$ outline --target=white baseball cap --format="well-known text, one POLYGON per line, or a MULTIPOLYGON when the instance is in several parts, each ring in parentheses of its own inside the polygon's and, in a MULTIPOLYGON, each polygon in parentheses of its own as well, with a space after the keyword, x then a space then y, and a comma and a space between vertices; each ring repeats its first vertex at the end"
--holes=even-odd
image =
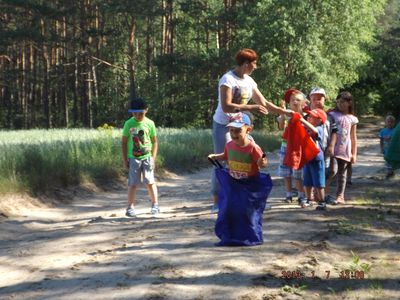
POLYGON ((251 121, 248 115, 243 113, 242 113, 237 116, 231 119, 231 122, 226 125, 226 127, 231 127, 240 128, 245 125, 250 126, 251 126, 251 121))
POLYGON ((310 96, 314 94, 322 94, 326 99, 326 93, 324 89, 322 88, 317 87, 313 88, 310 92, 309 96, 310 96))

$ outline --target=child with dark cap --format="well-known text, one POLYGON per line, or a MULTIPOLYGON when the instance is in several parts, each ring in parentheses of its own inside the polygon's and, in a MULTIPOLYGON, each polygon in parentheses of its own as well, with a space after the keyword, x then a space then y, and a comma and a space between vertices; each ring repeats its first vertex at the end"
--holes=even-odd
POLYGON ((132 117, 125 122, 122 133, 122 139, 121 143, 122 149, 122 157, 124 165, 129 171, 128 186, 128 206, 126 210, 126 216, 131 217, 136 217, 135 206, 135 198, 138 185, 144 183, 146 185, 152 204, 150 213, 154 215, 159 214, 158 199, 158 192, 154 177, 154 170, 158 147, 155 123, 145 116, 148 111, 148 106, 145 100, 141 98, 135 98, 130 104, 129 112, 132 113, 132 117))

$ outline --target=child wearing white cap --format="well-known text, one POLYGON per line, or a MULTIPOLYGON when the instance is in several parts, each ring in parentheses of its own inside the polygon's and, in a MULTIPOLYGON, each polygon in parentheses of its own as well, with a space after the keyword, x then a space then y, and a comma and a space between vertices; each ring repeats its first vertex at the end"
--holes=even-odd
MULTIPOLYGON (((334 202, 335 198, 330 196, 328 193, 331 181, 331 176, 335 162, 333 158, 334 144, 335 146, 338 131, 336 123, 333 117, 328 114, 328 118, 326 122, 322 125, 324 130, 321 139, 321 146, 324 153, 326 176, 326 192, 325 201, 328 203, 334 202)), ((325 105, 325 101, 327 97, 326 93, 324 89, 320 87, 316 87, 311 90, 309 94, 310 102, 310 109, 320 109, 324 110, 325 105)))
POLYGON ((225 160, 228 162, 229 174, 236 179, 242 179, 256 176, 259 172, 260 168, 266 167, 268 162, 261 149, 255 142, 250 139, 248 135, 251 130, 251 122, 248 115, 242 113, 225 126, 229 128, 230 136, 232 140, 225 145, 224 153, 215 154, 211 154, 207 157, 214 160, 225 160))

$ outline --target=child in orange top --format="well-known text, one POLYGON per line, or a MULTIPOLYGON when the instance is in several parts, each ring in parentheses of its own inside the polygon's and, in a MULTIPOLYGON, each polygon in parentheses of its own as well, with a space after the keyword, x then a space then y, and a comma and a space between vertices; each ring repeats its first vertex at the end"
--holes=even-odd
MULTIPOLYGON (((283 177, 285 186, 286 193, 284 202, 288 203, 292 203, 292 179, 296 180, 295 181, 296 188, 298 192, 298 200, 299 204, 305 201, 305 197, 304 190, 302 183, 302 169, 296 170, 289 167, 284 164, 284 160, 286 155, 287 147, 287 141, 282 139, 282 142, 279 154, 280 158, 280 164, 278 170, 278 176, 283 177)), ((284 98, 286 103, 289 104, 289 108, 294 112, 297 112, 301 115, 303 115, 302 111, 305 104, 306 99, 304 95, 301 91, 294 89, 288 89, 285 93, 284 98)), ((288 121, 284 115, 280 115, 278 118, 278 126, 280 130, 285 130, 288 122, 292 119, 290 117, 288 121)))

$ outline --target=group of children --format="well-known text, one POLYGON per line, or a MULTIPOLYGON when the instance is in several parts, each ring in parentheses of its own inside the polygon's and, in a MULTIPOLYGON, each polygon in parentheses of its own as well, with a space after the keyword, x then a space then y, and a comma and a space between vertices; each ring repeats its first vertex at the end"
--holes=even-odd
MULTIPOLYGON (((300 90, 290 89, 285 92, 284 99, 289 108, 278 117, 279 128, 284 130, 283 138, 279 154, 280 154, 279 176, 284 178, 286 194, 283 201, 292 203, 292 179, 294 179, 298 194, 298 202, 301 207, 309 207, 314 200, 318 203, 317 210, 324 210, 327 204, 341 204, 345 202, 344 197, 348 166, 356 161, 357 149, 356 126, 359 120, 353 115, 352 96, 349 92, 341 92, 336 99, 336 107, 327 113, 323 110, 326 96, 324 89, 315 87, 309 94, 310 102, 308 106, 306 97, 300 90), (336 197, 325 196, 326 182, 330 182, 335 175, 337 179, 336 197)), ((243 127, 240 140, 236 134, 237 128, 232 126, 238 123, 232 122, 227 125, 233 141, 226 144, 224 153, 210 154, 209 158, 228 161, 228 167, 232 176, 236 178, 247 178, 255 175, 255 171, 267 163, 266 157, 262 159, 262 149, 254 152, 248 151, 248 145, 252 145, 251 149, 257 148, 256 143, 248 138, 248 134, 251 129, 250 125, 245 122, 240 123, 243 127), (246 152, 247 156, 236 154, 246 152), (235 151, 231 150, 235 146, 235 151)), ((243 119, 247 119, 246 115, 242 113, 243 119)))
MULTIPOLYGON (((278 117, 278 123, 280 128, 285 130, 284 138, 280 152, 280 158, 279 175, 284 178, 286 193, 284 202, 292 202, 292 177, 296 182, 296 186, 298 193, 298 203, 303 208, 312 205, 312 200, 318 203, 317 210, 324 210, 327 204, 343 204, 348 169, 351 164, 356 162, 357 154, 357 140, 356 131, 358 120, 353 114, 353 102, 352 95, 348 92, 342 92, 337 95, 335 108, 326 113, 324 109, 326 94, 323 88, 313 88, 309 94, 309 102, 301 91, 294 89, 287 90, 285 94, 285 101, 291 110, 296 111, 297 119, 291 117, 287 121, 284 116, 278 117), (318 149, 318 153, 302 165, 288 164, 288 157, 295 155, 305 155, 302 153, 298 154, 292 145, 297 143, 292 139, 299 134, 293 134, 297 120, 304 126, 318 149), (331 181, 335 175, 337 179, 336 192, 335 197, 331 197, 327 192, 331 181)), ((312 143, 308 143, 307 148, 312 148, 312 143)))
MULTIPOLYGON (((325 90, 321 88, 314 88, 309 94, 309 101, 301 91, 294 89, 290 89, 285 92, 284 99, 290 109, 284 109, 282 114, 278 117, 279 128, 284 130, 283 138, 280 150, 280 163, 278 173, 284 180, 286 192, 284 202, 292 203, 292 177, 295 181, 298 194, 298 203, 303 208, 311 205, 311 201, 315 201, 319 204, 315 209, 324 210, 327 204, 342 204, 346 202, 344 196, 346 185, 347 171, 357 158, 357 137, 356 132, 358 120, 353 114, 353 102, 352 95, 348 92, 342 92, 337 95, 335 108, 325 113, 324 108, 326 96, 325 90), (335 175, 337 179, 335 198, 327 194, 331 180, 335 175)), ((124 166, 129 170, 128 189, 128 206, 126 210, 126 216, 135 218, 135 196, 138 185, 142 183, 146 185, 152 202, 150 213, 154 215, 159 213, 158 200, 158 193, 154 178, 154 167, 158 149, 156 129, 154 122, 146 117, 148 106, 144 99, 138 98, 131 102, 129 111, 133 116, 125 122, 122 133, 122 155, 124 166)), ((209 158, 215 160, 227 160, 229 173, 235 179, 250 178, 258 173, 260 169, 267 166, 268 161, 266 156, 250 135, 253 126, 250 115, 244 112, 235 114, 228 126, 231 139, 226 145, 223 153, 210 154, 209 158)), ((395 121, 394 117, 388 116, 385 121, 387 126, 379 132, 382 154, 386 151, 391 138, 395 121)), ((387 177, 393 176, 393 168, 387 163, 387 177)))

